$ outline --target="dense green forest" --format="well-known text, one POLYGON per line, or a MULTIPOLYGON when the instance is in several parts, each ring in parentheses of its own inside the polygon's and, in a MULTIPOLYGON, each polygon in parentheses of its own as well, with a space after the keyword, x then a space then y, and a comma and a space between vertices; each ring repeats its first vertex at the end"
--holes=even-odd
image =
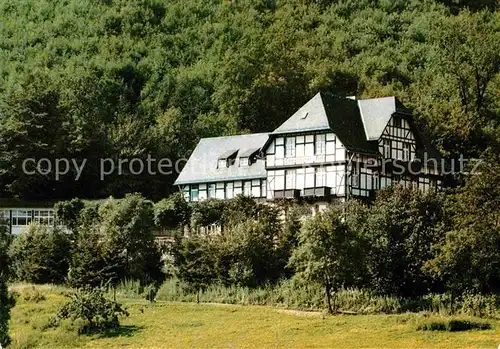
POLYGON ((319 90, 362 97, 397 96, 414 114, 445 156, 477 157, 499 152, 500 130, 500 73, 500 20, 495 1, 339 0, 242 1, 238 0, 97 0, 33 1, 1 0, 0 8, 0 195, 32 199, 119 196, 136 190, 153 199, 164 197, 173 190, 172 183, 176 175, 114 175, 100 181, 99 158, 169 158, 173 160, 188 157, 200 137, 272 130, 319 90), (24 175, 21 162, 26 158, 89 160, 79 180, 70 172, 58 180, 53 175, 24 175))

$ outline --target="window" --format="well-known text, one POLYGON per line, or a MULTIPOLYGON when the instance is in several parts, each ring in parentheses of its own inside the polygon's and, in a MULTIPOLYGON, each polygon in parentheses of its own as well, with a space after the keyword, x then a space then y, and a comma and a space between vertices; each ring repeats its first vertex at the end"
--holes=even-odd
POLYGON ((314 188, 315 172, 314 168, 306 168, 305 171, 305 181, 304 188, 314 188))
POLYGON ((296 171, 294 170, 286 170, 285 175, 285 188, 288 189, 295 189, 296 187, 296 171))
POLYGON ((252 189, 251 194, 252 196, 258 198, 256 197, 261 197, 261 185, 260 180, 256 179, 258 180, 252 180, 252 189))
POLYGON ((261 180, 261 196, 264 197, 266 196, 267 190, 267 183, 265 179, 261 180))
POLYGON ((243 194, 246 196, 250 196, 252 195, 251 188, 251 181, 245 181, 243 184, 243 194))
POLYGON ((219 159, 218 162, 218 168, 226 168, 227 166, 227 160, 225 159, 219 159))
POLYGON ((276 152, 275 156, 280 159, 284 158, 285 154, 284 145, 284 139, 282 138, 277 138, 276 141, 276 152))
POLYGON ((223 182, 218 182, 220 183, 216 183, 216 198, 219 199, 224 199, 225 197, 225 187, 223 182))
POLYGON ((304 184, 305 170, 304 168, 300 168, 296 170, 296 189, 303 190, 304 188, 304 184))
POLYGON ((386 139, 383 140, 384 157, 387 158, 391 158, 391 141, 386 139))
POLYGON ((319 134, 317 135, 316 136, 316 155, 321 155, 326 154, 326 141, 325 134, 319 134))
POLYGON ((34 221, 41 224, 48 225, 54 225, 54 215, 52 210, 35 210, 34 213, 34 221))
POLYGON ((326 173, 325 168, 316 168, 316 178, 315 187, 321 187, 326 186, 326 173))
POLYGON ((327 177, 326 182, 326 186, 332 188, 333 190, 336 186, 336 178, 337 174, 336 171, 336 167, 332 166, 328 166, 326 167, 327 177))
POLYGON ((410 161, 410 144, 405 142, 403 142, 403 160, 406 161, 410 161))
POLYGON ((200 184, 199 187, 199 201, 207 199, 207 184, 200 184))
POLYGON ((326 154, 330 155, 334 155, 335 153, 335 145, 336 147, 335 136, 332 134, 327 134, 326 137, 326 154))
POLYGON ((305 136, 301 135, 303 136, 297 136, 296 139, 296 157, 300 159, 301 159, 304 157, 305 153, 305 136))
POLYGON ((276 146, 276 153, 275 157, 278 159, 283 159, 284 157, 284 146, 282 145, 278 146, 276 146))
POLYGON ((240 167, 244 167, 249 166, 250 162, 249 164, 249 158, 247 157, 243 157, 239 159, 239 165, 240 167))
POLYGON ((30 224, 32 220, 32 211, 30 210, 13 210, 12 213, 12 225, 15 226, 25 226, 30 224))
POLYGON ((351 185, 355 187, 359 187, 359 171, 357 166, 355 164, 352 168, 352 178, 351 185))
POLYGON ((216 194, 216 187, 215 183, 213 183, 208 185, 208 198, 215 198, 216 194))
POLYGON ((186 201, 190 201, 190 194, 189 185, 187 185, 183 187, 183 192, 184 198, 186 201))
POLYGON ((275 181, 274 185, 275 190, 281 190, 285 189, 285 172, 284 170, 280 170, 275 172, 275 181))
POLYGON ((313 135, 309 135, 305 137, 305 155, 306 157, 310 157, 314 156, 314 137, 313 135))
POLYGON ((225 189, 226 189, 225 193, 225 197, 228 199, 232 199, 233 197, 233 182, 227 182, 226 185, 225 189))
POLYGON ((241 181, 238 181, 234 182, 234 188, 233 195, 236 196, 242 194, 242 183, 241 181))
POLYGON ((295 137, 287 137, 286 140, 285 156, 288 157, 295 157, 296 153, 295 150, 295 137))
POLYGON ((191 201, 198 201, 199 195, 199 190, 198 185, 191 185, 190 198, 191 201))

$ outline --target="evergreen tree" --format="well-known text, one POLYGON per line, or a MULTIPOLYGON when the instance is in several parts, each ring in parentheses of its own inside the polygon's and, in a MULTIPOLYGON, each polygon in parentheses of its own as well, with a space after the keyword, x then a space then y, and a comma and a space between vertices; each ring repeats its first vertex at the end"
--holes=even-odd
POLYGON ((8 264, 9 262, 8 253, 7 253, 10 241, 10 238, 7 227, 1 220, 0 223, 0 346, 6 347, 11 341, 8 334, 9 330, 10 310, 14 303, 14 298, 8 293, 7 282, 9 274, 8 264))

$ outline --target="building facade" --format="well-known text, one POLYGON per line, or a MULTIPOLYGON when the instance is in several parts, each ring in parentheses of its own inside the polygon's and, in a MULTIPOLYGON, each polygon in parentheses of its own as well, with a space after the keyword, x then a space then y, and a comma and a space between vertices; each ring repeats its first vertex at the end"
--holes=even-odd
POLYGON ((9 232, 14 235, 18 235, 32 223, 37 223, 50 226, 55 226, 55 213, 53 208, 45 205, 34 205, 21 202, 14 202, 7 205, 0 206, 0 221, 7 225, 9 232))
POLYGON ((371 199, 377 189, 385 188, 394 183, 417 186, 423 189, 443 186, 443 169, 442 160, 437 151, 418 128, 410 112, 394 97, 360 100, 319 93, 271 133, 264 133, 201 139, 175 183, 183 192, 187 200, 196 201, 208 198, 229 199, 241 194, 264 200, 303 198, 324 205, 332 199, 354 197, 371 199))

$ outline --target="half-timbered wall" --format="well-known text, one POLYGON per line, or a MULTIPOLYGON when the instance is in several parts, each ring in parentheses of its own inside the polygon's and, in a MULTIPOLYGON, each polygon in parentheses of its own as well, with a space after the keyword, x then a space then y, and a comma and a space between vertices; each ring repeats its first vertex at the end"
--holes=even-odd
POLYGON ((345 171, 346 151, 344 146, 334 133, 318 133, 314 134, 308 134, 280 136, 274 139, 266 150, 267 186, 267 198, 272 200, 275 191, 293 189, 302 190, 306 188, 331 187, 331 195, 345 196, 345 171))
POLYGON ((266 168, 299 165, 328 163, 341 161, 345 161, 345 149, 343 145, 333 133, 323 133, 319 134, 309 134, 284 136, 278 137, 271 142, 266 152, 266 168))
POLYGON ((267 179, 268 183, 267 199, 273 199, 275 190, 282 190, 295 189, 302 190, 306 188, 331 187, 331 195, 343 196, 345 193, 345 164, 339 164, 337 165, 331 165, 308 167, 293 168, 267 171, 268 175, 267 179))
POLYGON ((380 184, 378 172, 376 170, 362 166, 355 162, 352 162, 349 166, 349 176, 348 181, 349 185, 350 195, 368 197, 371 191, 376 190, 380 188, 380 184))
POLYGON ((399 159, 399 160, 410 161, 414 159, 416 152, 416 143, 415 138, 408 121, 396 115, 391 118, 391 119, 385 129, 379 141, 379 149, 384 158, 399 159))
POLYGON ((201 201, 208 198, 227 199, 231 199, 240 194, 251 197, 258 198, 265 198, 267 190, 266 187, 267 183, 266 179, 251 179, 253 180, 237 181, 229 181, 210 183, 194 184, 181 186, 185 199, 189 201, 201 201))

